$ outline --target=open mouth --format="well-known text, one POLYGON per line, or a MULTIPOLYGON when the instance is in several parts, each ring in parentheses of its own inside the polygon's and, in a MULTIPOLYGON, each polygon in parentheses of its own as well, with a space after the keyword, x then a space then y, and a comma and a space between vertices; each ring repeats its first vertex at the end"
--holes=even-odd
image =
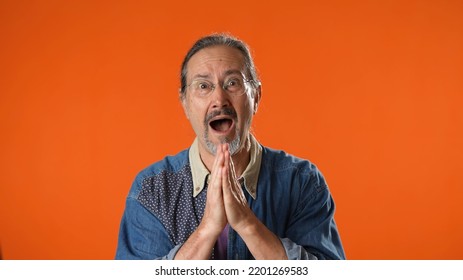
POLYGON ((214 120, 209 123, 210 127, 215 131, 220 132, 226 132, 232 127, 233 123, 232 119, 224 118, 220 118, 215 120, 214 120))

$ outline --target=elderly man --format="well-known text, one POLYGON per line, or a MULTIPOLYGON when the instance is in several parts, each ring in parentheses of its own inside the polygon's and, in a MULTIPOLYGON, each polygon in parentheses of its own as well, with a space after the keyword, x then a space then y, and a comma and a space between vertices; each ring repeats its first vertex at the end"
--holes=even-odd
POLYGON ((212 35, 199 39, 188 52, 182 64, 180 98, 185 113, 197 136, 190 148, 150 166, 138 174, 127 198, 125 211, 122 219, 116 259, 341 259, 345 257, 334 219, 335 206, 324 178, 315 166, 308 161, 262 146, 249 131, 261 97, 261 86, 248 48, 244 42, 227 35, 212 35))

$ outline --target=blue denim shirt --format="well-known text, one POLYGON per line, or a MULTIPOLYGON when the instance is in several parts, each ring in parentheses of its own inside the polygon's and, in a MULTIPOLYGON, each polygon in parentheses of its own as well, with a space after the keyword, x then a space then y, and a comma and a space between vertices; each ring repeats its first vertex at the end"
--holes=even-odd
MULTIPOLYGON (((256 198, 252 198, 248 192, 244 192, 249 206, 262 223, 280 239, 289 259, 344 259, 345 255, 334 219, 335 205, 324 178, 318 169, 311 162, 295 157, 284 152, 262 147, 262 162, 259 174, 256 198)), ((206 200, 207 184, 197 197, 192 196, 193 184, 187 149, 174 156, 169 156, 145 169, 137 175, 127 198, 125 210, 121 221, 116 259, 173 259, 182 245, 201 222, 206 200)), ((230 227, 228 238, 228 259, 254 259, 241 237, 230 227)))

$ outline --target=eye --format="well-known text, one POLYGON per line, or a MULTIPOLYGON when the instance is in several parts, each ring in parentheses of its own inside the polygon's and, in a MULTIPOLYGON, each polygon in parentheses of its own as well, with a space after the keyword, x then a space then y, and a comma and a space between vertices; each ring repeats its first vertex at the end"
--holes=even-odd
POLYGON ((194 86, 195 91, 196 91, 201 94, 205 94, 209 93, 212 89, 213 85, 210 82, 206 81, 195 81, 194 86))
POLYGON ((203 82, 202 82, 198 84, 198 88, 202 90, 210 88, 209 87, 209 85, 207 83, 203 82))
POLYGON ((230 78, 225 84, 225 88, 230 91, 237 91, 241 89, 242 87, 242 81, 240 79, 236 78, 230 78))

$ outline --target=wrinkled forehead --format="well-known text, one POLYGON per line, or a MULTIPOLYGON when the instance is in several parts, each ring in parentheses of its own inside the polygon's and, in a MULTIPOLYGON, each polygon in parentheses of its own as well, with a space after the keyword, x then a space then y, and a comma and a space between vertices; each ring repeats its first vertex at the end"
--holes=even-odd
POLYGON ((228 46, 215 46, 202 49, 192 56, 187 66, 187 79, 191 79, 193 77, 200 76, 205 78, 210 77, 210 78, 217 77, 223 77, 233 73, 240 73, 244 75, 246 69, 244 56, 242 54, 239 50, 228 46))

